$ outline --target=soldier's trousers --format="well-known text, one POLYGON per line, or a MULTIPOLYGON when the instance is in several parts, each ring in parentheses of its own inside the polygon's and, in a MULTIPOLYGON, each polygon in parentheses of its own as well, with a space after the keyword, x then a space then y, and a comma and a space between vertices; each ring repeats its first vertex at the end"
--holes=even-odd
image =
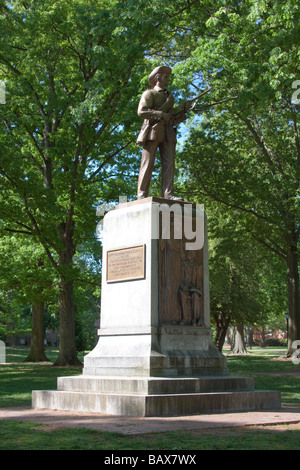
POLYGON ((174 175, 175 163, 176 133, 174 129, 172 129, 174 136, 169 134, 168 140, 162 142, 152 141, 147 141, 143 146, 140 171, 139 175, 137 196, 140 198, 147 197, 148 195, 157 149, 159 149, 162 167, 162 197, 166 198, 170 198, 173 194, 174 175))

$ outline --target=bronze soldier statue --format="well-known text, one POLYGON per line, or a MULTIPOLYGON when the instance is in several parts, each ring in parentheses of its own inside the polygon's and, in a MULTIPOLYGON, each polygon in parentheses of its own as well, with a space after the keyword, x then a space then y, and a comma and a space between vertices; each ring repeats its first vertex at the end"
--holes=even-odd
POLYGON ((152 88, 147 90, 143 93, 138 106, 138 114, 144 121, 137 140, 138 144, 143 146, 141 164, 138 182, 138 187, 137 196, 139 200, 148 196, 151 178, 157 149, 159 148, 162 167, 162 197, 167 199, 178 200, 184 200, 174 195, 173 190, 175 159, 176 137, 176 126, 186 119, 186 112, 191 107, 192 101, 187 101, 183 106, 173 111, 174 99, 171 93, 166 88, 169 82, 169 78, 171 73, 171 68, 166 66, 159 66, 154 69, 149 76, 149 83, 152 88))

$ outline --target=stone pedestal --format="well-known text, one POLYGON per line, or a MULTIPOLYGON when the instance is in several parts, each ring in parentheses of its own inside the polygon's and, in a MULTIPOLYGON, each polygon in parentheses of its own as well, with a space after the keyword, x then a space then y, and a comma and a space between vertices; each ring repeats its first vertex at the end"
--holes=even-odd
POLYGON ((33 407, 84 411, 133 416, 171 416, 189 414, 275 408, 280 408, 280 392, 255 392, 253 381, 248 378, 229 376, 225 357, 216 349, 212 341, 210 325, 208 255, 205 214, 199 206, 153 198, 120 205, 104 217, 101 311, 98 345, 84 359, 84 368, 81 376, 59 378, 57 391, 33 391, 33 407))

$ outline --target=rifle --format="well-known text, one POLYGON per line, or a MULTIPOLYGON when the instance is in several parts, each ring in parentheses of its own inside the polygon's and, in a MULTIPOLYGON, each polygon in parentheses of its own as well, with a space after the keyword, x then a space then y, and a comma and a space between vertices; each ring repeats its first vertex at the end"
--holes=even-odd
MULTIPOLYGON (((151 124, 149 120, 145 119, 142 126, 137 139, 137 144, 139 145, 143 145, 147 140, 149 131, 152 124, 153 130, 154 128, 159 126, 164 125, 162 120, 158 122, 154 123, 151 124)), ((188 100, 180 105, 179 106, 179 107, 168 112, 171 116, 171 122, 173 121, 177 114, 179 114, 184 108, 184 111, 187 103, 188 102, 196 102, 199 98, 203 96, 207 93, 213 88, 211 87, 206 90, 190 100, 188 100)), ((163 109, 166 103, 165 103, 157 110, 159 110, 163 111, 163 109)))
MULTIPOLYGON (((197 101, 198 99, 206 94, 210 91, 211 91, 212 87, 211 87, 209 88, 195 97, 191 99, 186 101, 180 105, 179 106, 179 107, 173 110, 172 115, 175 116, 175 115, 180 113, 184 108, 184 111, 187 103, 188 102, 192 103, 197 101)), ((192 109, 193 109, 195 105, 191 108, 192 109)))

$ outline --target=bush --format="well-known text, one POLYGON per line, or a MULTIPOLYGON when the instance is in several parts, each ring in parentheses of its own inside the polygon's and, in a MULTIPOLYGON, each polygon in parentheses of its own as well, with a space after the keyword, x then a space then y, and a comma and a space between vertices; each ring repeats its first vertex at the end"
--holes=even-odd
POLYGON ((287 345, 287 341, 284 339, 271 338, 267 338, 265 341, 265 345, 268 346, 285 346, 287 345))

